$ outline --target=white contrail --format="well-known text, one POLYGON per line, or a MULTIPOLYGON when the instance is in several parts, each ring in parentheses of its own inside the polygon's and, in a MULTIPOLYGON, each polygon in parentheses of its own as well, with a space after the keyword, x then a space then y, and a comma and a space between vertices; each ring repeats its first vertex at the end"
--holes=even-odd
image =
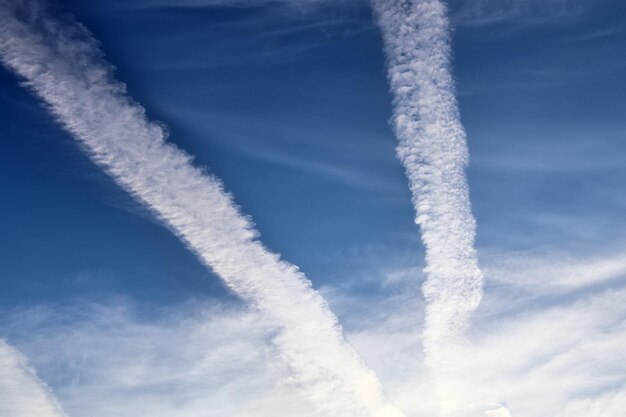
POLYGON ((460 396, 465 387, 457 377, 462 366, 462 349, 471 314, 477 307, 482 297, 483 277, 478 265, 475 247, 475 220, 471 212, 465 169, 468 162, 468 152, 465 132, 460 121, 453 80, 450 70, 450 50, 449 27, 446 8, 440 0, 372 0, 375 14, 383 35, 387 60, 390 88, 394 97, 393 125, 399 141, 397 153, 405 168, 409 181, 416 213, 426 251, 426 280, 423 291, 427 303, 423 345, 426 363, 434 378, 441 404, 441 415, 451 415, 464 406, 460 396))
POLYGON ((0 338, 0 417, 62 417, 66 416, 55 398, 44 383, 40 381, 32 368, 28 365, 25 357, 19 352, 0 338))
POLYGON ((321 410, 335 416, 401 417, 401 413, 386 400, 376 376, 344 340, 340 326, 324 300, 311 286, 310 281, 293 265, 281 260, 279 256, 267 250, 257 239, 257 234, 248 218, 242 215, 219 181, 201 169, 193 166, 191 157, 168 142, 162 126, 147 119, 143 108, 126 95, 124 85, 113 79, 111 66, 104 61, 95 41, 82 26, 65 17, 64 21, 50 17, 46 8, 34 0, 0 0, 0 56, 6 66, 25 79, 25 84, 44 100, 59 122, 85 147, 92 159, 105 169, 121 186, 145 204, 238 294, 274 320, 282 329, 274 339, 281 356, 293 371, 294 381, 306 396, 321 410))

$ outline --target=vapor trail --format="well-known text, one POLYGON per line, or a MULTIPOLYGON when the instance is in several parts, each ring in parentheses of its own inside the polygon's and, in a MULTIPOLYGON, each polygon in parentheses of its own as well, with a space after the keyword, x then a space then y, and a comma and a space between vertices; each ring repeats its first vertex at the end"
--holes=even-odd
POLYGON ((5 417, 65 417, 66 415, 46 385, 38 378, 33 369, 29 367, 23 355, 0 338, 0 416, 5 417))
POLYGON ((63 127, 81 143, 94 161, 106 170, 122 187, 147 206, 238 294, 274 320, 281 328, 274 340, 280 355, 293 371, 295 383, 301 388, 301 392, 321 410, 335 416, 402 417, 401 413, 386 400, 376 377, 344 339, 339 324, 326 303, 296 266, 282 260, 260 243, 252 224, 240 211, 218 179, 193 166, 191 157, 168 142, 162 126, 147 119, 143 108, 126 94, 124 85, 114 80, 111 67, 103 58, 96 42, 82 26, 68 18, 53 18, 48 9, 35 0, 0 0, 0 55, 4 64, 24 79, 26 84, 43 100, 63 127))
POLYGON ((423 291, 427 304, 423 344, 426 364, 434 378, 441 405, 441 415, 450 415, 465 407, 461 398, 464 385, 457 377, 463 364, 462 355, 465 334, 472 313, 481 301, 483 277, 478 265, 474 244, 476 224, 471 209, 465 171, 468 161, 468 152, 465 132, 460 121, 453 80, 450 70, 450 53, 449 25, 444 4, 438 0, 372 0, 374 11, 383 35, 387 60, 389 84, 394 97, 393 125, 398 139, 397 155, 405 167, 413 197, 417 223, 420 227, 426 251, 426 280, 423 291))

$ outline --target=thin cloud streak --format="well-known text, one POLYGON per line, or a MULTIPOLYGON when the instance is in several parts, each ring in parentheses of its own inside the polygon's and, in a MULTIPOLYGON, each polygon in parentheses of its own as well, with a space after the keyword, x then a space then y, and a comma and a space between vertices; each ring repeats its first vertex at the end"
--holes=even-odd
POLYGON ((559 414, 559 417, 619 417, 623 416, 626 405, 626 386, 620 390, 606 394, 598 398, 580 400, 570 406, 563 414, 559 414))
MULTIPOLYGON (((468 154, 465 131, 460 123, 452 76, 449 68, 450 56, 449 24, 446 7, 438 0, 373 0, 373 7, 382 32, 387 57, 388 77, 394 100, 393 126, 399 141, 397 153, 406 170, 417 216, 415 221, 420 227, 426 251, 426 281, 422 289, 426 300, 426 311, 423 346, 426 364, 434 379, 439 397, 442 416, 457 415, 477 406, 461 401, 464 383, 459 377, 466 340, 465 336, 472 312, 476 309, 482 297, 483 277, 478 265, 474 244, 475 236, 475 220, 471 212, 465 171, 468 161, 468 154)), ((483 409, 493 414, 499 408, 488 402, 483 409)))
POLYGON ((451 18, 454 24, 474 27, 499 23, 516 20, 520 23, 529 24, 541 24, 575 18, 581 15, 594 6, 595 0, 474 0, 470 1, 460 0, 450 0, 451 18))
POLYGON ((319 409, 332 415, 351 416, 401 417, 401 413, 385 399, 378 379, 343 338, 341 327, 325 301, 297 267, 282 260, 263 246, 249 218, 243 216, 219 180, 193 165, 191 157, 167 141, 163 125, 147 120, 144 109, 127 95, 124 85, 114 80, 111 67, 103 58, 96 42, 84 28, 67 17, 63 20, 51 18, 46 7, 33 0, 17 2, 0 1, 0 54, 5 65, 25 79, 25 83, 43 100, 63 127, 77 139, 95 162, 105 169, 122 187, 153 210, 156 215, 238 294, 268 316, 281 329, 273 339, 283 359, 293 372, 293 384, 319 409))
POLYGON ((46 385, 38 378, 34 370, 29 366, 25 357, 19 352, 0 338, 0 416, 13 417, 66 417, 61 407, 46 385))
POLYGON ((626 260, 622 252, 617 252, 600 256, 583 258, 570 256, 563 253, 542 254, 534 253, 517 253, 498 256, 484 271, 490 282, 525 290, 534 296, 565 293, 596 286, 601 286, 614 282, 618 283, 626 282, 626 260))

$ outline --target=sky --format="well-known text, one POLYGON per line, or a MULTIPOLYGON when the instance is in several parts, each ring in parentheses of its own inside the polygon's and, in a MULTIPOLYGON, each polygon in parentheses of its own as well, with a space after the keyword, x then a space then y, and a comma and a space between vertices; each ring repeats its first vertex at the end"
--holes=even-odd
MULTIPOLYGON (((458 351, 442 345, 443 360, 454 354, 455 380, 463 390, 453 400, 440 392, 442 378, 427 354, 429 299, 422 294, 426 254, 403 161, 396 156, 398 94, 386 77, 393 61, 382 23, 367 1, 281 0, 92 0, 38 1, 25 5, 50 4, 49 19, 61 28, 83 24, 94 44, 104 54, 67 68, 87 69, 78 79, 69 100, 55 102, 6 65, 0 68, 0 246, 0 339, 0 414, 23 407, 18 417, 41 415, 40 402, 54 416, 272 416, 377 415, 486 417, 618 417, 626 406, 626 261, 625 250, 626 164, 625 128, 626 4, 617 0, 448 0, 452 62, 445 68, 456 84, 446 93, 455 95, 470 157, 466 179, 476 228, 475 247, 484 282, 481 301, 472 312, 458 351), (194 166, 204 168, 203 178, 218 178, 235 203, 216 190, 225 207, 192 231, 169 212, 162 198, 141 197, 142 187, 106 162, 94 163, 94 142, 75 137, 112 137, 132 150, 145 131, 102 127, 97 120, 116 121, 115 115, 95 112, 89 123, 67 124, 89 102, 96 108, 103 96, 87 87, 103 82, 89 65, 114 65, 114 77, 126 85, 126 94, 145 109, 145 118, 169 133, 167 141, 192 156, 194 166), (240 213, 250 217, 265 249, 281 256, 262 264, 285 271, 285 285, 258 295, 236 280, 259 265, 261 254, 215 260, 221 243, 239 234, 240 213), (326 382, 305 372, 312 362, 331 374, 326 382), (354 381, 367 380, 361 392, 331 388, 354 381), (294 281, 306 287, 307 278, 314 288, 282 293, 294 281), (370 389, 380 401, 359 408, 370 389), (210 234, 208 249, 197 233, 210 234), (297 265, 306 278, 284 265, 297 265), (344 333, 338 337, 335 315, 344 333), (81 102, 81 92, 95 92, 81 102)), ((171 193, 179 192, 202 216, 205 188, 186 188, 185 177, 172 170, 171 193)), ((398 5, 395 1, 376 0, 381 11, 398 5)), ((254 243, 242 232, 241 245, 254 243)))

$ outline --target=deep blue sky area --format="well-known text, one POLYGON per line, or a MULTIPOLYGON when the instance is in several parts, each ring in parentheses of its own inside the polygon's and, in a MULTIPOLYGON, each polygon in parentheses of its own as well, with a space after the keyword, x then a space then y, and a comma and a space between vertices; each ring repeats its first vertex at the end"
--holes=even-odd
MULTIPOLYGON (((92 32, 131 95, 147 109, 148 115, 168 125, 172 141, 195 157, 195 162, 221 178, 244 212, 252 216, 266 245, 303 269, 317 286, 362 283, 358 287, 368 292, 388 270, 421 265, 423 255, 404 174, 394 155, 395 140, 388 125, 391 109, 380 36, 364 3, 298 8, 278 4, 249 7, 157 7, 146 2, 68 1, 59 4, 92 32)), ((626 87, 623 75, 626 52, 623 3, 604 1, 582 9, 547 11, 520 10, 509 15, 475 16, 456 3, 452 3, 454 69, 463 121, 468 132, 471 162, 468 172, 472 201, 479 227, 478 248, 507 251, 554 249, 592 251, 599 245, 620 246, 624 228, 626 147, 623 140, 626 87)), ((227 290, 164 228, 93 165, 14 76, 0 71, 1 170, 0 249, 4 255, 0 297, 5 305, 120 295, 159 305, 208 296, 229 297, 227 290)))

